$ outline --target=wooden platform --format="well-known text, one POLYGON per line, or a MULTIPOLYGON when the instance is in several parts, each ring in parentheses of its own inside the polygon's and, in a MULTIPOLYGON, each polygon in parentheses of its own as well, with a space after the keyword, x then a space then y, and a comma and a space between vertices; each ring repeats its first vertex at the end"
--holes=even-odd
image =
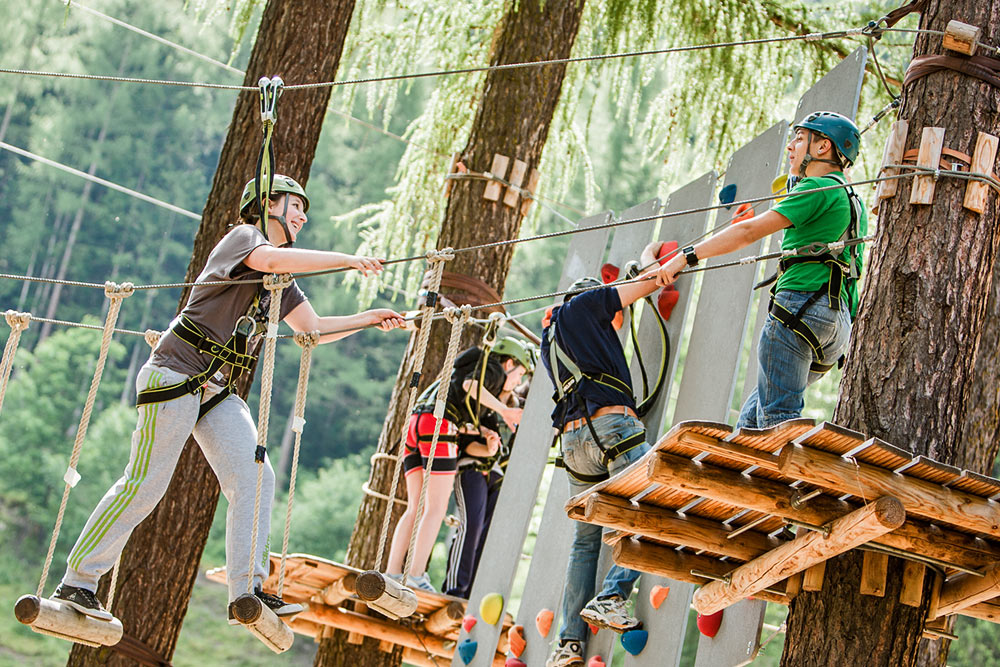
POLYGON ((820 590, 826 560, 855 547, 866 550, 860 592, 883 596, 888 555, 907 559, 901 602, 919 607, 927 568, 941 580, 934 587, 929 620, 955 613, 996 621, 1000 597, 1000 564, 1000 480, 943 464, 835 425, 802 419, 785 422, 771 429, 734 431, 727 424, 683 421, 663 437, 644 458, 612 478, 567 501, 566 509, 570 518, 615 529, 605 540, 614 544, 614 558, 619 564, 676 580, 703 584, 693 597, 696 609, 709 614, 748 596, 786 604, 800 590, 820 590))
MULTIPOLYGON (((293 631, 319 639, 332 633, 332 629, 343 629, 359 639, 367 635, 380 640, 389 651, 394 643, 404 647, 404 660, 417 665, 435 665, 429 655, 451 660, 460 631, 463 618, 468 614, 478 617, 478 610, 466 610, 467 600, 446 595, 415 590, 419 605, 415 615, 400 621, 392 621, 374 612, 369 613, 366 606, 353 595, 353 581, 362 571, 309 554, 292 554, 287 557, 283 597, 286 601, 307 603, 308 609, 294 618, 289 624, 293 631)), ((507 648, 507 632, 513 621, 509 614, 504 614, 501 639, 494 656, 493 665, 503 665, 507 648)), ((262 586, 266 592, 276 594, 280 555, 272 553, 270 557, 270 574, 262 586)), ((225 566, 207 571, 207 579, 226 584, 225 566)))

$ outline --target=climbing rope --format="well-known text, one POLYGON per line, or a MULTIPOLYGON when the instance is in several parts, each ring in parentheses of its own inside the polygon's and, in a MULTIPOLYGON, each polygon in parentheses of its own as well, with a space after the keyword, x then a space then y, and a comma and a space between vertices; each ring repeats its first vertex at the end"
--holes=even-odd
POLYGON ((258 438, 254 458, 257 465, 257 476, 247 589, 248 594, 253 594, 253 584, 260 512, 261 491, 264 466, 266 459, 266 447, 273 379, 276 343, 282 292, 293 282, 289 275, 270 275, 264 277, 264 287, 270 292, 269 315, 264 340, 264 349, 262 357, 260 400, 258 412, 258 438))
MULTIPOLYGON (((867 27, 800 35, 791 35, 695 45, 690 45, 626 52, 493 65, 424 72, 377 76, 354 79, 287 85, 285 90, 299 90, 417 79, 494 71, 511 70, 557 65, 659 55, 744 46, 799 41, 813 41, 844 38, 866 34, 867 27)), ((139 78, 107 75, 81 74, 9 68, 0 68, 0 74, 7 74, 129 83, 245 91, 255 91, 259 89, 254 86, 139 78)))
POLYGON ((319 343, 320 335, 318 331, 311 332, 297 332, 294 337, 295 342, 302 348, 299 373, 293 414, 292 431, 295 432, 288 494, 287 507, 277 588, 278 597, 282 596, 290 530, 290 524, 293 505, 300 448, 302 431, 305 424, 304 414, 311 361, 313 348, 319 343))
MULTIPOLYGON (((431 326, 433 319, 445 263, 454 258, 454 252, 450 247, 439 251, 432 251, 427 254, 427 259, 432 265, 427 295, 421 311, 421 321, 418 338, 413 357, 413 372, 411 378, 406 409, 404 413, 396 456, 396 463, 392 477, 389 498, 395 498, 402 466, 403 456, 408 427, 409 416, 413 410, 430 335, 431 326)), ((375 569, 381 570, 393 507, 393 503, 387 503, 381 529, 377 553, 374 565, 375 569)))
POLYGON ((5 311, 5 318, 11 329, 11 333, 6 342, 0 366, 0 410, 2 407, 17 348, 23 331, 28 328, 31 318, 30 313, 25 313, 9 310, 5 311))
POLYGON ((129 283, 118 284, 109 282, 105 286, 105 294, 109 301, 109 306, 103 330, 102 340, 94 374, 80 420, 68 467, 64 476, 65 486, 36 594, 38 597, 42 597, 64 515, 70 490, 78 483, 81 478, 76 468, 89 424, 99 385, 102 377, 113 332, 120 310, 122 301, 133 293, 133 286, 129 283))
POLYGON ((454 369, 454 364, 458 351, 461 334, 472 310, 470 305, 466 304, 458 308, 450 308, 444 311, 446 319, 452 324, 451 333, 441 376, 437 389, 433 414, 435 422, 429 454, 425 465, 420 494, 414 518, 414 522, 402 571, 404 581, 410 570, 427 493, 433 464, 440 435, 440 431, 446 407, 446 401, 454 369))

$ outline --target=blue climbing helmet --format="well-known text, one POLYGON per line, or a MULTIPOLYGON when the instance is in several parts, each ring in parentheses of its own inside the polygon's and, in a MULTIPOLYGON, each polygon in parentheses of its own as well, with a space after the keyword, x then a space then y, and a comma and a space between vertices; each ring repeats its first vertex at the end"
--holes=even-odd
MULTIPOLYGON (((815 158, 808 151, 800 167, 800 175, 804 176, 804 171, 809 162, 816 161, 828 162, 840 167, 845 167, 853 165, 859 154, 861 142, 860 132, 854 122, 842 114, 830 111, 818 111, 810 114, 793 126, 793 131, 802 128, 820 135, 830 140, 846 165, 838 161, 815 158)), ((813 138, 809 136, 810 146, 813 138)))

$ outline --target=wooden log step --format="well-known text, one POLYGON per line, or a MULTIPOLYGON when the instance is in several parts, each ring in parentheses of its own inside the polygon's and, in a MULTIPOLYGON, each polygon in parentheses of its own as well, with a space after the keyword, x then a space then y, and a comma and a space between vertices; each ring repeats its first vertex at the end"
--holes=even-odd
POLYGON ((231 605, 234 617, 271 650, 276 653, 283 653, 291 647, 294 641, 294 634, 289 626, 285 624, 282 620, 255 595, 247 593, 237 598, 231 605))
POLYGON ((410 589, 399 582, 378 571, 369 570, 358 576, 355 582, 356 595, 370 607, 396 620, 410 616, 418 609, 418 601, 415 593, 410 589))
POLYGON ((123 637, 123 625, 116 617, 109 621, 101 620, 86 615, 58 601, 33 595, 24 595, 16 601, 14 611, 18 621, 29 626, 36 633, 43 634, 94 647, 116 645, 123 637))
POLYGON ((827 524, 828 534, 810 531, 735 569, 729 574, 727 582, 713 582, 696 591, 693 600, 694 607, 702 614, 712 614, 811 566, 869 541, 877 536, 893 530, 903 524, 906 515, 902 503, 893 497, 885 496, 827 524))

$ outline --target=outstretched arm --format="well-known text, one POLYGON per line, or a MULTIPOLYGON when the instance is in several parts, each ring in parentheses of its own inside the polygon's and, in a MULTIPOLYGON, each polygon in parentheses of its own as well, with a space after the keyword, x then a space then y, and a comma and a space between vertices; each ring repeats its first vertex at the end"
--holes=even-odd
POLYGON ((504 404, 484 387, 480 387, 478 381, 471 379, 467 379, 462 386, 471 399, 475 399, 478 391, 478 398, 481 405, 492 410, 501 416, 507 425, 514 431, 521 418, 523 411, 521 408, 508 406, 504 404))
MULTIPOLYGON (((764 237, 790 226, 791 222, 786 217, 775 211, 770 210, 752 218, 732 225, 721 232, 694 246, 697 257, 702 260, 736 251, 764 237)), ((680 272, 687 267, 686 257, 679 253, 657 270, 656 284, 661 286, 673 283, 680 272)))
POLYGON ((242 262, 251 269, 265 273, 290 273, 345 268, 357 269, 365 275, 371 273, 379 273, 382 269, 382 260, 377 258, 351 255, 338 252, 293 248, 280 248, 269 245, 262 245, 255 248, 242 262))
MULTIPOLYGON (((623 309, 640 299, 650 294, 660 287, 656 281, 656 269, 653 268, 640 275, 641 281, 617 286, 623 309)), ((656 262, 656 253, 663 242, 653 241, 645 247, 641 255, 640 260, 642 266, 649 266, 656 262)))
POLYGON ((318 331, 327 332, 320 337, 320 343, 326 343, 342 339, 366 327, 373 326, 385 332, 405 325, 403 317, 391 309, 374 309, 347 316, 318 316, 309 301, 304 301, 293 309, 283 320, 296 332, 318 331))

